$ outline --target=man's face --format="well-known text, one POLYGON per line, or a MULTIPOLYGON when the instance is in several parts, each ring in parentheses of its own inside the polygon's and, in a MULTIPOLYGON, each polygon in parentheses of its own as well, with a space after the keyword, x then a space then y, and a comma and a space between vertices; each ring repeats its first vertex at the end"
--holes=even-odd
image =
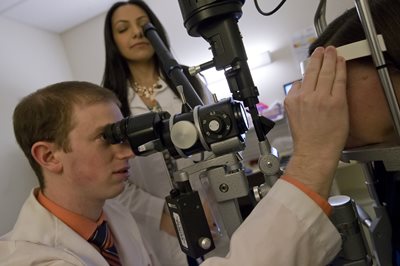
POLYGON ((73 129, 69 134, 70 146, 71 151, 67 152, 60 151, 63 167, 63 176, 67 181, 74 192, 89 200, 103 200, 114 197, 121 193, 124 187, 124 182, 129 176, 129 165, 128 160, 134 156, 128 144, 122 144, 112 145, 105 141, 102 136, 105 126, 118 121, 122 119, 122 115, 117 105, 111 102, 99 103, 86 106, 79 105, 74 107, 72 119, 73 129))

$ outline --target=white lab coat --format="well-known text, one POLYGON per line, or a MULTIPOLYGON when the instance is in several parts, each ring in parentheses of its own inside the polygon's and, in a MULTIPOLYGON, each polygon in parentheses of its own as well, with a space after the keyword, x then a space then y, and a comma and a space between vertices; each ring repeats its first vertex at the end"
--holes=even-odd
MULTIPOLYGON (((0 238, 0 265, 4 266, 45 265, 76 265, 107 266, 109 265, 99 252, 87 241, 43 207, 37 200, 35 194, 37 195, 38 189, 32 191, 23 206, 13 230, 0 238)), ((150 254, 146 249, 135 221, 129 213, 119 203, 114 200, 108 200, 103 209, 107 220, 113 233, 119 256, 123 265, 141 266, 148 265, 161 265, 156 262, 153 264, 150 258, 150 254)))
MULTIPOLYGON (((172 188, 169 174, 162 153, 157 153, 144 157, 137 156, 130 161, 131 166, 130 185, 129 193, 122 193, 117 199, 123 203, 131 202, 129 208, 132 215, 134 216, 143 235, 153 248, 158 257, 159 261, 162 261, 163 266, 188 266, 186 255, 182 252, 177 238, 170 235, 160 230, 160 223, 166 197, 172 188)), ((157 90, 156 99, 160 103, 162 110, 170 113, 171 115, 181 113, 182 102, 173 92, 164 81, 161 81, 162 88, 157 90)), ((137 94, 136 95, 131 87, 128 91, 128 100, 130 104, 131 112, 133 116, 149 112, 149 110, 137 94)), ((192 164, 191 159, 177 159, 178 170, 192 164)), ((191 180, 197 191, 199 188, 199 182, 194 182, 197 180, 191 180)), ((198 160, 201 156, 195 156, 198 160)))
MULTIPOLYGON (((223 258, 214 257, 206 260, 202 266, 303 266, 316 266, 328 264, 340 250, 341 240, 340 235, 334 226, 316 203, 299 189, 283 180, 278 180, 265 198, 261 201, 233 235, 231 241, 231 250, 227 257, 223 258)), ((0 265, 88 265, 92 266, 107 265, 105 261, 97 251, 86 241, 42 207, 31 194, 24 205, 13 231, 4 236, 0 240, 0 265)), ((107 218, 110 222, 111 228, 116 238, 117 247, 121 255, 123 265, 136 266, 148 266, 150 261, 137 230, 135 223, 125 211, 110 201, 104 208, 107 218)))

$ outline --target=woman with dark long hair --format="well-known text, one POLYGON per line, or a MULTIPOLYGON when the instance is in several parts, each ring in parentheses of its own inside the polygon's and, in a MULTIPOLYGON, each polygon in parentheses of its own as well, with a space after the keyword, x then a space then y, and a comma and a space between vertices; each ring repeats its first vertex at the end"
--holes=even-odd
MULTIPOLYGON (((104 28, 106 59, 103 81, 103 86, 113 91, 118 97, 121 102, 121 110, 124 116, 137 115, 151 111, 155 112, 166 111, 173 115, 181 112, 182 102, 174 85, 162 68, 160 60, 150 42, 144 35, 142 27, 146 22, 151 22, 156 29, 165 45, 169 50, 169 43, 163 25, 146 3, 140 0, 130 0, 132 1, 117 2, 110 8, 106 16, 104 28)), ((170 175, 176 170, 188 164, 188 160, 175 160, 168 155, 168 152, 154 154, 144 157, 137 157, 131 160, 131 186, 137 186, 129 195, 130 199, 134 198, 135 206, 131 207, 131 212, 140 226, 144 236, 153 248, 158 258, 164 265, 179 266, 188 265, 185 254, 180 249, 168 212, 165 208, 165 198, 171 189, 170 175)), ((198 77, 193 77, 188 74, 187 67, 183 67, 185 73, 198 94, 205 103, 210 102, 210 93, 203 85, 198 77)), ((123 193, 120 200, 124 202, 123 193)))

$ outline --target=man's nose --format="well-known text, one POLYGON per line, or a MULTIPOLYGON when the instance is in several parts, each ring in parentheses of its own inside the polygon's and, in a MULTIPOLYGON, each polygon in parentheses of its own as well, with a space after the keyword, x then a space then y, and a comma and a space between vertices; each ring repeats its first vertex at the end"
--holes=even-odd
POLYGON ((125 142, 118 144, 115 145, 118 146, 118 157, 122 159, 126 159, 133 158, 135 156, 128 142, 126 140, 125 142))

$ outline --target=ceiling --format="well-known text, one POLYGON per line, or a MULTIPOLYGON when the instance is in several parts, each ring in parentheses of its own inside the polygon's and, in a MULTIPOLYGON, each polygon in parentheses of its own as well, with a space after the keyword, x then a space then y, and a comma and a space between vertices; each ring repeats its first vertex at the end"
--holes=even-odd
POLYGON ((111 5, 118 0, 0 0, 0 16, 16 21, 56 33, 61 33, 82 23, 102 13, 106 12, 111 5))

